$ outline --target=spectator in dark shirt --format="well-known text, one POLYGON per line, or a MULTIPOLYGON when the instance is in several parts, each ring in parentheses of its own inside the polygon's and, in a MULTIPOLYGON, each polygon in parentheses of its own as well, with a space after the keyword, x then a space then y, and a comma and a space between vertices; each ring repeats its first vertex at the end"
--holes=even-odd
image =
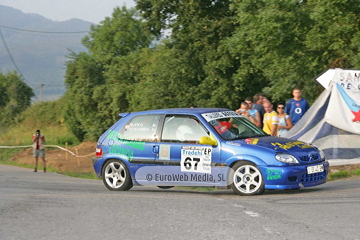
POLYGON ((292 94, 295 97, 287 101, 285 108, 285 113, 287 113, 290 117, 294 125, 300 120, 305 113, 310 107, 309 104, 306 99, 302 98, 301 95, 302 94, 300 89, 298 88, 294 88, 292 94))
MULTIPOLYGON (((253 101, 253 107, 251 108, 255 109, 259 112, 260 116, 261 123, 263 123, 263 117, 265 113, 265 110, 262 104, 263 104, 263 101, 264 95, 260 93, 259 93, 255 95, 254 94, 253 101)), ((259 127, 262 128, 262 125, 259 127)))

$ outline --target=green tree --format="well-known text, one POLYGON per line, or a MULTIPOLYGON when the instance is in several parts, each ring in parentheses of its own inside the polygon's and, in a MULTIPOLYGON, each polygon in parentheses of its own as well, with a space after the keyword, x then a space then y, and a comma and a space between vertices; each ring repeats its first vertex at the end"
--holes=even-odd
POLYGON ((89 53, 75 54, 67 65, 66 82, 68 90, 66 94, 67 104, 65 108, 68 121, 79 138, 95 137, 118 119, 118 113, 158 108, 198 106, 203 107, 227 107, 235 109, 244 98, 251 96, 258 92, 263 92, 274 102, 291 98, 291 88, 302 87, 304 95, 310 102, 314 101, 322 89, 312 81, 313 77, 331 67, 354 68, 359 67, 358 43, 360 39, 358 6, 356 0, 330 0, 325 3, 319 0, 304 1, 292 0, 288 1, 268 0, 251 1, 209 0, 198 1, 190 0, 137 0, 137 8, 140 12, 141 18, 136 10, 123 8, 114 10, 112 18, 107 18, 99 25, 93 26, 90 34, 82 42, 88 47, 89 53), (165 32, 166 37, 156 44, 150 32, 160 39, 165 32))
POLYGON ((134 111, 153 109, 166 108, 189 107, 190 105, 194 105, 197 100, 197 87, 195 84, 197 80, 193 79, 195 75, 191 67, 188 63, 186 58, 181 57, 179 52, 174 49, 170 49, 163 45, 159 45, 156 49, 145 49, 142 51, 137 64, 139 71, 136 75, 135 80, 136 84, 133 85, 132 93, 128 97, 130 105, 130 109, 134 111))
POLYGON ((6 85, 7 80, 5 76, 0 72, 0 108, 1 108, 5 107, 7 102, 8 102, 8 99, 6 85))
POLYGON ((330 0, 325 2, 320 0, 306 1, 279 1, 275 0, 263 1, 256 1, 244 0, 231 4, 237 14, 236 19, 239 25, 234 35, 227 40, 229 51, 235 56, 239 57, 241 66, 234 78, 247 80, 257 77, 262 82, 254 82, 261 85, 265 94, 271 98, 274 102, 292 97, 291 90, 295 87, 302 87, 304 95, 310 102, 314 101, 323 89, 314 83, 313 78, 329 68, 339 67, 346 68, 357 68, 359 61, 358 53, 359 27, 359 6, 357 1, 351 0, 330 0))
POLYGON ((69 57, 73 58, 66 63, 67 67, 65 78, 65 83, 67 90, 65 97, 65 102, 64 115, 65 121, 70 131, 81 141, 85 138, 92 138, 99 135, 104 130, 101 127, 101 120, 97 116, 97 107, 98 103, 96 99, 93 98, 94 89, 98 86, 104 84, 103 72, 104 70, 103 65, 99 63, 89 54, 83 52, 78 54, 73 54, 69 57))
POLYGON ((222 41, 232 35, 237 25, 233 18, 234 12, 230 8, 230 0, 212 0, 196 1, 190 0, 180 1, 172 0, 168 1, 162 0, 153 1, 149 0, 137 0, 137 8, 141 10, 142 16, 147 20, 146 27, 159 37, 163 31, 171 32, 170 40, 166 44, 167 48, 175 50, 173 56, 179 61, 187 64, 187 82, 192 82, 190 83, 194 104, 205 107, 232 107, 237 105, 239 90, 244 90, 233 84, 232 76, 239 67, 238 60, 233 58, 228 50, 222 46, 222 41))
POLYGON ((319 0, 308 1, 308 9, 312 9, 309 14, 312 21, 311 28, 306 36, 306 40, 305 43, 308 49, 312 52, 314 56, 311 61, 314 66, 325 68, 345 68, 343 69, 359 68, 360 58, 358 53, 360 48, 359 44, 360 30, 360 14, 359 16, 360 7, 359 2, 355 0, 347 0, 337 1, 333 0, 324 2, 319 0))
POLYGON ((88 48, 89 52, 101 62, 110 63, 113 58, 115 57, 128 55, 130 53, 145 47, 148 47, 152 40, 151 36, 148 31, 144 31, 142 19, 138 15, 138 11, 133 8, 128 9, 125 7, 120 8, 116 7, 112 14, 112 18, 107 17, 98 25, 92 25, 90 33, 82 41, 83 45, 88 48))
POLYGON ((24 82, 23 77, 19 75, 15 72, 9 72, 5 75, 0 73, 0 114, 0 123, 5 126, 6 125, 12 124, 16 116, 17 116, 27 108, 31 103, 31 99, 34 95, 33 90, 24 82))
POLYGON ((306 12, 307 8, 303 4, 299 4, 295 1, 278 1, 274 0, 266 1, 255 1, 245 0, 240 2, 234 2, 232 6, 236 11, 237 15, 236 19, 240 26, 232 37, 227 40, 229 51, 240 60, 241 67, 234 77, 239 80, 239 85, 247 86, 248 80, 253 84, 260 85, 267 96, 274 101, 283 100, 289 98, 291 93, 289 90, 295 86, 303 87, 305 78, 308 82, 315 74, 309 73, 304 60, 308 56, 304 42, 305 38, 305 33, 310 22, 308 15, 306 12))
POLYGON ((92 27, 90 34, 83 39, 83 44, 88 48, 89 53, 70 54, 71 60, 67 62, 67 67, 65 84, 67 88, 66 97, 65 118, 69 128, 79 140, 87 139, 95 139, 115 121, 118 119, 118 113, 124 111, 128 111, 128 101, 127 97, 132 86, 134 77, 130 63, 133 57, 132 53, 138 52, 144 47, 149 47, 152 39, 149 33, 143 30, 142 25, 142 20, 139 18, 135 9, 128 9, 124 8, 115 8, 111 18, 107 18, 98 25, 92 27), (126 73, 117 75, 112 72, 126 73))

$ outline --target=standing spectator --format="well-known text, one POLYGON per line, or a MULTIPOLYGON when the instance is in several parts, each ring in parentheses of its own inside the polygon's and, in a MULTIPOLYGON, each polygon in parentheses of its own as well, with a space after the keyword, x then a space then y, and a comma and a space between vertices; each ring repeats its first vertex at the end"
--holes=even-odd
POLYGON ((265 97, 263 97, 262 102, 263 107, 265 103, 271 103, 270 100, 265 97))
POLYGON ((279 137, 283 135, 294 126, 293 125, 291 118, 285 112, 284 114, 285 104, 281 102, 282 103, 278 103, 277 109, 279 121, 278 130, 278 135, 279 137))
POLYGON ((262 127, 263 119, 265 112, 265 110, 262 104, 263 98, 264 98, 263 94, 257 93, 259 94, 254 95, 253 100, 253 106, 252 108, 257 110, 259 112, 260 116, 260 120, 261 124, 260 127, 262 127))
POLYGON ((251 115, 249 111, 249 107, 247 103, 246 102, 242 102, 239 109, 237 110, 236 111, 236 112, 249 120, 254 124, 256 125, 257 123, 256 119, 251 115))
POLYGON ((294 98, 287 101, 285 108, 285 113, 289 114, 290 117, 294 125, 298 122, 305 113, 310 107, 309 104, 306 99, 302 98, 301 97, 301 90, 298 88, 294 88, 292 93, 294 97, 294 98))
POLYGON ((44 147, 45 139, 44 135, 41 135, 40 130, 36 130, 36 131, 35 135, 32 136, 33 150, 33 154, 35 158, 34 163, 34 172, 37 172, 38 158, 39 157, 41 157, 43 161, 44 171, 45 172, 46 172, 46 168, 45 153, 44 147))
POLYGON ((262 127, 262 122, 259 111, 257 109, 253 108, 253 104, 252 99, 251 97, 247 97, 244 102, 248 104, 248 111, 251 115, 252 116, 253 116, 256 121, 256 124, 255 125, 260 128, 262 127))
POLYGON ((273 110, 273 106, 270 102, 266 102, 264 105, 265 110, 266 112, 264 115, 263 126, 263 130, 267 133, 272 136, 276 136, 277 135, 278 123, 279 123, 278 114, 273 110))

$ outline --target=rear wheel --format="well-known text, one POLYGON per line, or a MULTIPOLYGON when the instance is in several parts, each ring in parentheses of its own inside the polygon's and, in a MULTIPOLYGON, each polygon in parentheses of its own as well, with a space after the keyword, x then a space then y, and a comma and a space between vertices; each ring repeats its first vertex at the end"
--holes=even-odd
POLYGON ((132 182, 127 166, 121 161, 113 159, 114 160, 109 160, 105 165, 102 172, 102 178, 105 185, 109 190, 118 191, 124 191, 129 190, 133 186, 132 182))
POLYGON ((253 195, 258 195, 263 193, 265 189, 263 180, 262 175, 260 171, 254 163, 248 162, 237 162, 232 168, 234 171, 231 180, 231 187, 236 194, 248 196, 253 195))

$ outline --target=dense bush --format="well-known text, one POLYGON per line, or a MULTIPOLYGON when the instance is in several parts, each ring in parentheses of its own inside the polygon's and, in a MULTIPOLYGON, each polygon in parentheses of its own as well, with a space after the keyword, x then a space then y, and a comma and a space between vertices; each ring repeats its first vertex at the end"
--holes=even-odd
POLYGON ((59 99, 54 101, 40 102, 35 103, 28 108, 23 112, 16 118, 16 123, 21 123, 26 126, 33 129, 38 128, 42 128, 46 126, 50 126, 63 125, 64 123, 64 98, 59 99))

